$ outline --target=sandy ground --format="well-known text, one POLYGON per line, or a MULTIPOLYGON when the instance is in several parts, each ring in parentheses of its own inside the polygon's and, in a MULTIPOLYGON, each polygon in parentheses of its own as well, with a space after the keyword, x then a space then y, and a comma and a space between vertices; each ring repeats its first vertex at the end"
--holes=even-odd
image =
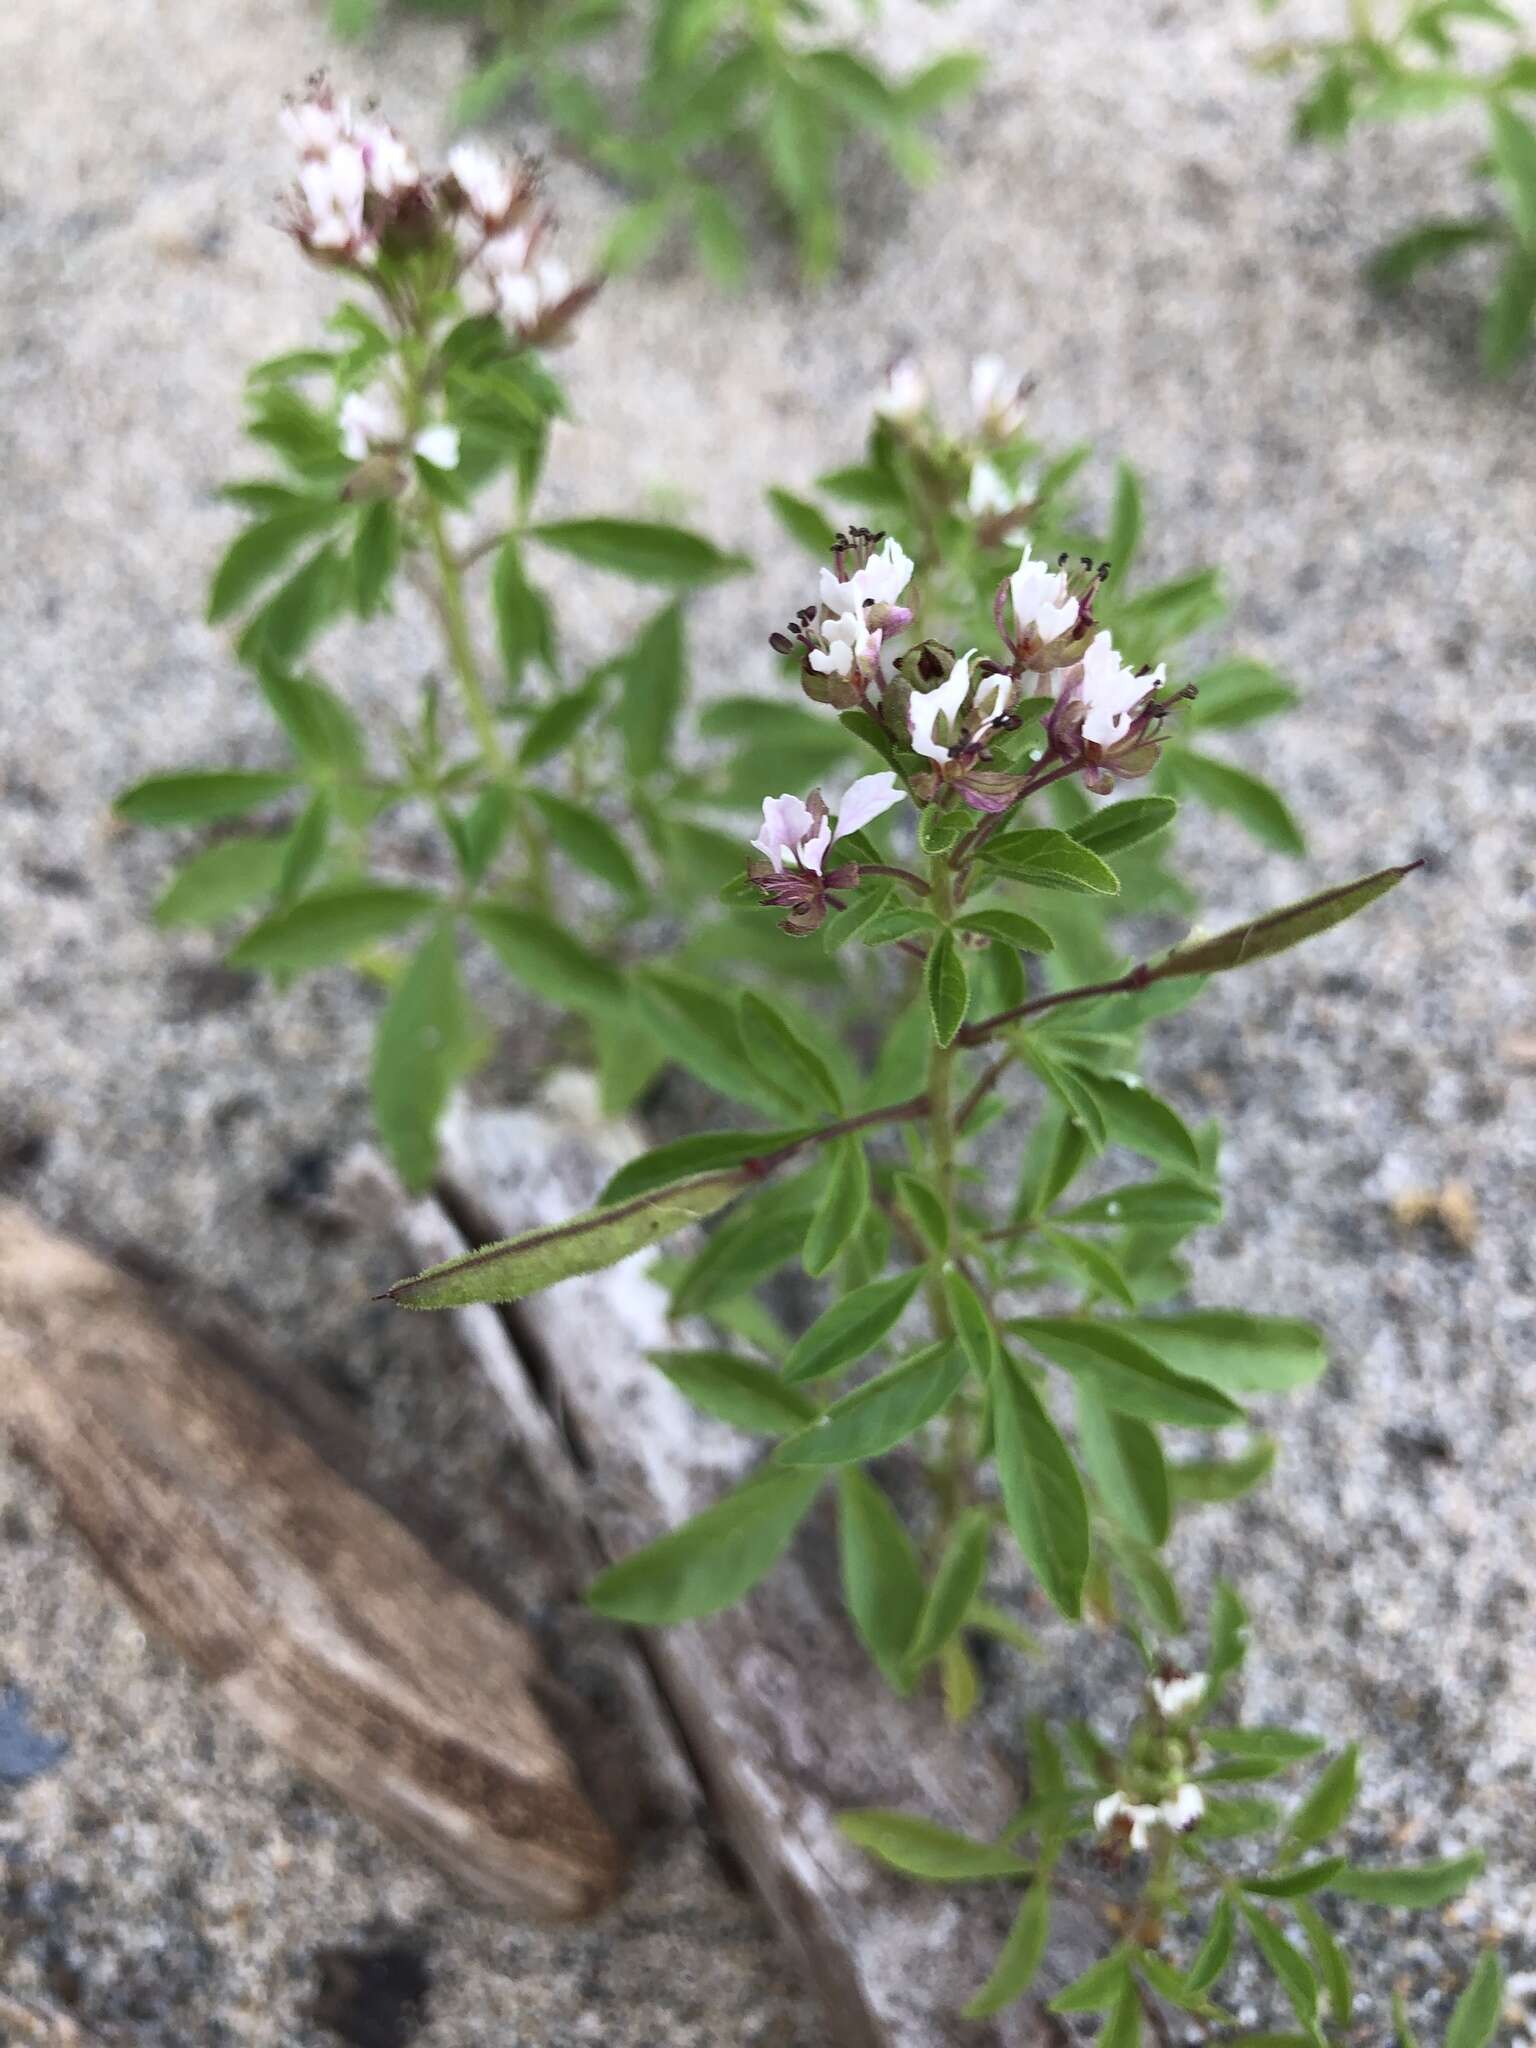
MULTIPOLYGON (((760 492, 849 455, 881 363, 911 344, 954 391, 974 350, 995 347, 1038 375, 1040 428, 1056 441, 1087 436, 1145 469, 1156 564, 1221 563, 1236 599, 1236 639, 1305 682, 1306 710, 1257 744, 1313 833, 1309 863, 1259 857, 1235 831, 1208 829, 1213 911, 1236 912, 1382 860, 1426 854, 1430 867, 1371 924, 1218 990, 1162 1040, 1160 1076, 1178 1101, 1228 1120, 1229 1220, 1199 1251, 1201 1298, 1316 1315, 1338 1361, 1322 1390, 1277 1412, 1284 1476, 1260 1504, 1190 1538, 1191 1569, 1229 1568, 1272 1619, 1251 1696, 1256 1710, 1368 1735, 1360 1849, 1485 1847, 1496 1870, 1453 1921, 1399 1926, 1366 1968, 1375 2013, 1399 1973, 1439 2012, 1480 1930, 1503 1931, 1511 1970, 1536 1972, 1536 1436, 1529 1393, 1536 1340, 1529 1220, 1536 1162, 1532 998, 1536 607, 1530 375, 1490 390, 1471 371, 1475 283, 1451 277, 1401 311, 1373 303, 1357 278, 1364 253, 1420 213, 1457 206, 1462 138, 1365 135, 1341 158, 1292 151, 1284 94, 1245 69, 1256 26, 1241 6, 1038 0, 963 0, 940 15, 892 0, 891 44, 970 40, 993 60, 981 100, 946 126, 947 178, 914 199, 873 180, 857 194, 856 260, 836 292, 806 298, 770 252, 745 297, 726 304, 681 266, 608 294, 568 363, 580 424, 565 435, 552 487, 571 510, 667 502, 759 556, 761 576, 703 605, 700 644, 730 687, 764 672, 738 651, 799 601, 800 564, 775 544, 760 492), (1481 1219, 1470 1247, 1392 1222, 1394 1194, 1464 1179, 1481 1219)), ((385 1482, 413 1486, 450 1516, 465 1554, 536 1600, 538 1565, 509 1551, 494 1502, 516 1486, 483 1393, 442 1379, 432 1331, 357 1306, 393 1262, 387 1246, 317 1234, 291 1196, 367 1124, 361 1084, 371 1003, 339 974, 280 995, 222 973, 206 941, 157 936, 145 919, 168 848, 108 824, 113 790, 168 763, 272 759, 269 724, 200 608, 227 519, 210 494, 237 464, 238 379, 254 354, 304 341, 325 295, 272 230, 278 96, 329 57, 316 0, 14 0, 0 12, 0 478, 6 539, 0 767, 0 1153, 8 1186, 51 1218, 156 1259, 238 1306, 355 1405, 385 1482)), ((466 1912, 432 1873, 305 1789, 136 1630, 23 1473, 0 1466, 0 1668, 17 1786, 0 1793, 13 1988, 47 1989, 145 2043, 312 2044, 317 1952, 335 1946, 422 1954, 432 1982, 421 2048, 829 2046, 759 1919, 696 1840, 654 1847, 632 1898, 600 1929, 551 1936, 466 1912), (37 1731, 68 1746, 43 1769, 37 1731)), ((413 27, 343 66, 428 141, 465 59, 459 31, 413 27)), ((408 701, 426 660, 422 621, 408 614, 366 644, 340 639, 334 670, 373 709, 408 701)), ((553 176, 578 251, 610 203, 582 172, 553 176)), ((596 650, 629 614, 606 586, 571 635, 596 650)))

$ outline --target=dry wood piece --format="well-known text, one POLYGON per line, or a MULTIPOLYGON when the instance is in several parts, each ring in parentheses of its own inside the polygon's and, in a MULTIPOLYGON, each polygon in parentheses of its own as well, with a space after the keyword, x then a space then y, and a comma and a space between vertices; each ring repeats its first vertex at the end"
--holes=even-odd
POLYGON ((291 1426, 283 1410, 202 1343, 166 1326, 141 1284, 7 1204, 0 1206, 0 1391, 9 1430, 61 1492, 68 1513, 105 1568, 140 1610, 250 1723, 349 1803, 407 1839, 484 1899, 554 1921, 589 1915, 615 1894, 622 1864, 616 1841, 590 1808, 570 1761, 529 1691, 541 1665, 532 1639, 446 1572, 391 1516, 344 1481, 291 1426))
MULTIPOLYGON (((814 1514, 788 1559, 739 1607, 709 1620, 648 1634, 645 1649, 732 1842, 775 1918, 802 1950, 828 2007, 838 2048, 1020 2048, 1053 2035, 1038 2007, 1020 2006, 984 2026, 957 2016, 990 1971, 1014 1902, 999 1889, 951 1891, 905 1883, 875 1866, 839 1833, 836 1813, 859 1805, 906 1807, 977 1834, 1001 1827, 1019 1792, 977 1732, 948 1726, 935 1699, 894 1700, 854 1642, 841 1608, 829 1512, 814 1514)), ((552 1475, 552 1496, 568 1506, 576 1479, 599 1551, 611 1558, 653 1538, 718 1497, 761 1457, 761 1447, 695 1410, 645 1359, 646 1350, 691 1340, 666 1323, 664 1294, 645 1277, 645 1255, 519 1303, 507 1319, 568 1450, 565 1468, 552 1475)), ((560 1112, 454 1112, 445 1137, 444 1172, 448 1203, 481 1240, 552 1222, 586 1205, 635 1145, 630 1135, 598 1124, 569 1080, 560 1112)), ((1056 1988, 1085 1967, 1101 1947, 1088 1914, 1061 1907, 1042 1989, 1056 1988)), ((433 1203, 401 1204, 401 1229, 422 1264, 444 1256, 443 1216, 433 1203)), ((522 1430, 526 1393, 514 1389, 507 1407, 513 1428, 522 1430)), ((548 1469, 548 1420, 534 1424, 548 1469)))

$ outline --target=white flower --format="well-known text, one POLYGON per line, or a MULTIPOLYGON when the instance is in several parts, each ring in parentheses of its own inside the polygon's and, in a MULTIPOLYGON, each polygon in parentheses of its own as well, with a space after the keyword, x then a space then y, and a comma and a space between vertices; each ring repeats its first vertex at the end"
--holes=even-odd
POLYGON ((887 537, 884 546, 846 581, 840 581, 833 570, 823 567, 820 577, 821 600, 827 610, 838 616, 851 612, 861 615, 865 604, 894 605, 902 594, 913 572, 914 563, 893 537, 887 537))
POLYGON ((1184 1783, 1172 1797, 1161 1801, 1158 1810, 1165 1824, 1175 1832, 1183 1832, 1195 1826, 1205 1814, 1205 1798, 1199 1787, 1191 1783, 1184 1783))
POLYGON ((890 366, 883 389, 876 399, 874 409, 879 416, 900 423, 911 423, 922 415, 929 403, 929 389, 926 377, 916 359, 910 356, 902 356, 890 366))
POLYGON ((472 212, 484 222, 495 223, 504 220, 511 211, 517 194, 517 183, 512 166, 498 153, 477 142, 466 142, 453 147, 448 158, 449 169, 472 212))
POLYGON ((1019 632, 1029 629, 1044 643, 1049 643, 1075 628, 1080 614, 1080 602, 1068 595, 1068 577, 1065 570, 1033 559, 1031 547, 1026 542, 1019 567, 1010 580, 1012 606, 1019 632))
POLYGON ((976 517, 1005 515, 1013 511, 1018 503, 1018 493, 993 463, 984 459, 976 462, 971 471, 967 495, 968 510, 976 517))
POLYGON ((870 669, 877 660, 882 639, 880 629, 869 630, 861 613, 850 612, 822 624, 821 634, 828 644, 826 650, 813 649, 808 658, 810 667, 820 673, 848 676, 856 664, 861 668, 870 669))
POLYGON ((423 430, 415 436, 412 446, 417 456, 432 467, 442 470, 452 470, 458 466, 460 455, 460 439, 458 427, 445 423, 438 423, 423 430))
POLYGON ((836 811, 836 838, 846 837, 858 831, 904 799, 905 794, 892 770, 873 773, 855 780, 849 787, 836 811))
POLYGON ((417 188, 421 182, 420 169, 411 151, 388 123, 374 116, 359 122, 354 133, 354 140, 362 152, 369 188, 386 201, 417 188))
POLYGON ((324 156, 351 133, 352 121, 350 105, 346 100, 337 101, 327 95, 313 96, 282 108, 280 118, 285 134, 301 156, 324 156))
POLYGON ((1149 1845, 1150 1830, 1166 1818, 1159 1806, 1136 1804, 1127 1799, 1124 1793, 1117 1790, 1098 1801, 1094 1808, 1094 1825, 1100 1833, 1108 1832, 1121 1817, 1130 1822, 1129 1845, 1134 1852, 1144 1851, 1149 1845))
POLYGON ((1151 692, 1165 680, 1165 669, 1161 665, 1149 675, 1138 675, 1128 668, 1114 648, 1109 632, 1098 633, 1085 652, 1077 694, 1085 709, 1081 737, 1086 741, 1106 748, 1125 735, 1133 713, 1151 692))
POLYGON ((571 294, 574 282, 566 265, 556 257, 537 253, 535 232, 524 226, 494 236, 481 252, 480 263, 494 295, 498 311, 516 330, 525 331, 535 328, 545 316, 571 294))
POLYGON ((341 451, 353 462, 363 462, 376 447, 397 444, 404 435, 405 425, 397 397, 387 384, 376 383, 363 391, 348 393, 343 400, 339 418, 341 451))
POLYGON ((1149 1691, 1160 1713, 1167 1719, 1175 1719, 1192 1710, 1204 1699, 1208 1686, 1207 1676, 1203 1673, 1194 1673, 1186 1676, 1163 1679, 1154 1677, 1150 1682, 1149 1691))
POLYGON ((857 779, 846 792, 836 814, 836 824, 818 799, 812 799, 816 808, 790 793, 763 800, 762 830, 750 844, 768 858, 776 874, 784 872, 786 858, 803 871, 821 875, 825 854, 834 840, 857 831, 904 798, 893 772, 886 770, 857 779))
POLYGON ((949 747, 934 736, 938 722, 942 717, 952 734, 970 694, 971 684, 969 664, 977 650, 972 648, 957 660, 948 678, 935 689, 925 692, 913 691, 908 702, 913 750, 926 758, 941 764, 950 760, 949 747))
POLYGON ((974 416, 979 427, 1001 438, 1009 437, 1023 425, 1024 415, 1022 381, 1001 358, 994 355, 982 355, 973 362, 970 378, 970 398, 974 416))
POLYGON ((341 140, 322 157, 307 157, 301 166, 299 182, 307 217, 303 227, 304 238, 312 248, 344 249, 361 243, 365 237, 363 209, 367 185, 366 168, 362 151, 354 141, 341 140))

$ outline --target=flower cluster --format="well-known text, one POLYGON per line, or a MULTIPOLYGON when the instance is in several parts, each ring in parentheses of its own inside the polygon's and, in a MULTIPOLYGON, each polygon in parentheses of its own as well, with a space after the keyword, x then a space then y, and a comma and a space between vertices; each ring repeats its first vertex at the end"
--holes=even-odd
POLYGON ((376 262, 385 234, 424 207, 426 190, 423 175, 412 152, 385 121, 372 112, 357 113, 348 100, 338 98, 324 78, 316 78, 304 99, 283 108, 282 124, 300 159, 290 225, 306 251, 327 260, 366 265, 376 262))
MULTIPOLYGON (((540 207, 538 181, 528 164, 508 160, 477 142, 460 143, 450 153, 446 172, 428 175, 389 124, 373 112, 358 113, 318 77, 305 98, 284 108, 283 125, 299 156, 298 182, 289 209, 289 226, 306 252, 328 263, 373 269, 382 255, 420 246, 440 249, 453 280, 467 279, 515 335, 541 347, 558 341, 596 288, 595 280, 578 281, 551 248, 554 218, 540 207)), ((373 445, 390 437, 370 432, 373 445)))
POLYGON ((796 936, 817 930, 829 908, 843 908, 836 892, 857 886, 860 870, 853 862, 826 871, 825 858, 832 844, 857 832, 906 798, 893 772, 881 771, 855 780, 833 814, 818 789, 805 801, 790 793, 763 800, 762 829, 751 845, 766 858, 748 869, 764 900, 789 912, 780 928, 796 936))
POLYGON ((1160 1829, 1173 1834, 1189 1833, 1205 1816, 1205 1799, 1200 1787, 1185 1776, 1196 1754, 1197 1738, 1189 1723, 1210 1692, 1205 1673, 1186 1674, 1169 1668, 1150 1680, 1148 1690, 1151 1712, 1133 1733, 1126 1783, 1095 1802, 1094 1826, 1108 1844, 1136 1853, 1148 1850, 1160 1829))
MULTIPOLYGON (((1095 793, 1108 793, 1118 779, 1147 774, 1157 759, 1158 729, 1171 701, 1158 698, 1166 670, 1129 667, 1092 611, 1107 565, 1037 561, 1026 539, 1017 568, 997 587, 993 613, 1004 656, 983 658, 976 647, 959 654, 931 639, 890 660, 891 645, 913 623, 914 605, 906 599, 914 562, 896 538, 855 527, 835 540, 833 565, 821 570, 819 601, 804 608, 770 642, 779 653, 800 655, 802 688, 812 700, 843 711, 859 708, 879 723, 900 753, 914 757, 906 774, 911 794, 925 805, 956 798, 973 811, 996 816, 1045 783, 1076 772, 1095 793), (1002 744, 1023 726, 1023 705, 1033 705, 1042 744, 1010 751, 1002 744)), ((915 384, 892 397, 904 410, 927 402, 915 384)), ((816 917, 790 921, 786 929, 813 930, 823 914, 818 895, 816 917)), ((785 902, 777 865, 767 901, 785 902)), ((996 378, 982 396, 997 403, 996 378)), ((999 473, 997 504, 1009 493, 999 473)))
POLYGON ((451 470, 458 466, 460 450, 459 430, 447 422, 435 421, 411 433, 398 395, 389 383, 380 379, 363 390, 347 394, 342 403, 338 422, 342 452, 352 461, 360 464, 376 456, 399 456, 409 444, 410 451, 434 469, 451 470))

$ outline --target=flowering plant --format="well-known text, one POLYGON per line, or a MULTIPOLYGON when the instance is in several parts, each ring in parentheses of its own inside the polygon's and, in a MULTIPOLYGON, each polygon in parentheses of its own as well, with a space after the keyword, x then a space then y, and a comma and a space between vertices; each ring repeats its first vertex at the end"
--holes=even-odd
POLYGON ((286 223, 300 249, 347 288, 329 345, 264 361, 250 375, 247 435, 279 463, 281 474, 225 489, 245 520, 213 576, 208 617, 243 620, 236 647, 281 727, 293 760, 281 771, 217 768, 153 776, 122 794, 119 815, 155 827, 228 822, 300 800, 284 829, 222 837, 180 869, 156 909, 164 925, 205 925, 258 913, 231 953, 232 963, 282 977, 348 961, 389 988, 377 1035, 372 1087, 381 1133, 411 1186, 431 1178, 437 1120, 449 1092, 490 1048, 460 973, 460 938, 471 935, 517 980, 580 1020, 618 1105, 659 1062, 623 1023, 624 983, 610 959, 648 892, 644 862, 677 904, 708 891, 735 858, 730 842, 694 814, 700 791, 673 763, 670 742, 686 679, 684 596, 743 565, 703 537, 673 526, 610 516, 539 520, 533 511, 562 394, 543 357, 569 335, 597 287, 566 268, 533 174, 467 142, 434 174, 377 114, 352 108, 320 80, 284 117, 298 162, 286 223), (436 621, 458 716, 432 681, 411 724, 397 728, 387 767, 343 697, 302 665, 325 630, 348 616, 374 620, 407 588, 421 593, 436 621), (572 681, 562 676, 556 606, 530 566, 536 550, 674 592, 631 643, 572 681), (425 818, 443 841, 451 880, 424 883, 400 831, 425 818), (487 574, 499 657, 496 680, 477 644, 467 580, 487 574), (578 883, 595 892, 594 943, 576 936, 563 909, 578 883), (511 513, 457 545, 448 523, 482 511, 500 494, 511 513))
MULTIPOLYGON (((1319 1849, 1340 1827, 1356 1793, 1357 1751, 1342 1748, 1292 1811, 1224 1788, 1281 1774, 1324 1749, 1320 1736, 1210 1719, 1245 1652, 1247 1618, 1235 1591, 1219 1591, 1205 1670, 1186 1673, 1159 1646, 1190 1625, 1161 1553, 1180 1509, 1235 1497, 1263 1479, 1273 1452, 1261 1437, 1235 1457, 1176 1456, 1165 1434, 1244 1425, 1244 1395, 1314 1379, 1322 1351, 1307 1325, 1232 1309, 1166 1308, 1186 1284, 1176 1247, 1219 1210, 1215 1133, 1191 1131, 1134 1073, 1140 1037, 1211 975, 1260 962, 1366 909, 1412 870, 1391 867, 1077 986, 1053 974, 1052 900, 1113 898, 1177 808, 1169 795, 1122 796, 1067 829, 1026 821, 1031 800, 1069 782, 1101 798, 1151 774, 1189 691, 1126 659, 1098 615, 1103 569, 1037 560, 1028 541, 995 592, 988 653, 921 637, 913 559, 896 539, 858 529, 840 536, 814 601, 777 638, 812 701, 826 705, 878 762, 831 803, 818 791, 769 794, 737 896, 771 907, 787 946, 864 947, 886 956, 885 1035, 871 1057, 809 1037, 767 994, 673 987, 676 1056, 771 1127, 725 1128, 664 1144, 620 1169, 589 1212, 433 1266, 389 1290, 412 1309, 518 1299, 728 1211, 695 1251, 661 1263, 676 1315, 713 1322, 713 1343, 655 1354, 655 1365, 706 1412, 777 1441, 744 1485, 597 1578, 589 1597, 602 1614, 647 1626, 698 1618, 738 1599, 778 1561, 825 1487, 836 1492, 843 1591, 854 1630, 897 1694, 937 1679, 953 1716, 970 1713, 982 1684, 971 1643, 986 1634, 1028 1651, 1032 1643, 993 1586, 1000 1532, 1061 1617, 1118 1625, 1145 1661, 1146 1707, 1118 1746, 1081 1724, 1067 1730, 1074 1760, 1037 1724, 1027 1801, 999 1837, 978 1841, 911 1814, 864 1810, 843 1817, 851 1838, 904 1874, 948 1883, 1013 1877, 1026 1885, 1012 1935, 969 2012, 986 2015, 1026 1993, 1046 1952, 1053 1895, 1090 1898, 1113 1936, 1103 1958, 1051 2002, 1055 2012, 1107 2011, 1101 2042, 1127 2048, 1171 2006, 1218 2027, 1234 2023, 1213 1997, 1244 1935, 1312 2042, 1351 2023, 1351 1971, 1318 1894, 1411 1906, 1442 1903, 1477 1874, 1476 1855, 1401 1870, 1361 1866, 1319 1849), (799 1329, 783 1328, 756 1290, 786 1263, 827 1284, 828 1299, 799 1329), (1126 1151, 1154 1165, 1154 1175, 1073 1191, 1100 1158, 1126 1151), (1023 1156, 1018 1189, 999 1204, 995 1168, 1010 1150, 1023 1156), (1022 1110, 1034 1119, 1027 1142, 999 1138, 1022 1110)), ((1503 1979, 1489 1955, 1452 2020, 1457 2048, 1491 2038, 1503 1979)))
MULTIPOLYGON (((1144 1670, 1138 1712, 1120 1736, 1034 1725, 1028 1798, 1000 1838, 979 1842, 911 1814, 848 1814, 849 1836, 916 1879, 1022 1881, 1019 1918, 975 2013, 1023 1995, 1045 1951, 1053 1897, 1089 1895, 1104 1915, 1106 1956, 1052 2002, 1058 2011, 1105 2011, 1108 2048, 1128 2048, 1170 2008, 1225 2026, 1214 1997, 1242 1935, 1272 1975, 1307 2042, 1350 2025, 1350 1970, 1320 1897, 1437 1906, 1476 1874, 1476 1856, 1387 1871, 1326 1851, 1356 1793, 1356 1750, 1341 1748, 1290 1812, 1231 1789, 1310 1763, 1322 1739, 1223 1718, 1249 1626, 1237 1593, 1218 1589, 1198 1672, 1167 1651, 1190 1626, 1163 1552, 1177 1515, 1257 1486, 1274 1456, 1261 1433, 1210 1454, 1210 1433, 1250 1426, 1246 1397, 1309 1385, 1324 1367, 1317 1334, 1295 1319, 1184 1304, 1183 1241, 1220 1214, 1219 1143, 1140 1080, 1142 1040, 1215 974, 1256 965, 1375 904, 1411 870, 1390 866, 1217 933, 1129 953, 1123 915, 1187 916, 1190 896, 1162 859, 1182 799, 1222 804, 1284 852, 1301 842, 1278 794, 1191 741, 1288 706, 1288 686, 1251 662, 1169 682, 1167 653, 1221 607, 1210 572, 1131 590, 1141 493, 1122 471, 1107 545, 1087 538, 1066 494, 1079 454, 1051 460, 1027 439, 1018 381, 988 359, 975 369, 972 428, 947 434, 913 365, 894 370, 863 460, 821 485, 904 532, 848 526, 775 648, 807 701, 717 700, 699 718, 706 737, 742 742, 724 774, 677 766, 669 743, 685 691, 679 602, 572 688, 560 680, 554 607, 526 567, 532 549, 684 590, 741 566, 703 537, 646 521, 532 518, 559 389, 542 361, 593 296, 558 260, 529 174, 469 145, 431 175, 385 123, 318 86, 286 118, 300 160, 288 225, 303 251, 349 284, 331 346, 263 363, 252 376, 250 429, 284 473, 229 490, 247 520, 215 575, 211 615, 244 618, 238 647, 290 742, 292 769, 179 772, 136 785, 119 808, 146 824, 224 821, 300 797, 280 832, 222 839, 184 865, 159 905, 168 924, 258 913, 231 958, 279 975, 346 961, 386 983, 372 1079, 382 1132, 412 1185, 429 1180, 438 1112, 486 1040, 463 986, 458 946, 468 932, 533 992, 582 1018, 615 1101, 670 1057, 731 1108, 623 1166, 586 1214, 439 1265, 389 1290, 416 1309, 515 1299, 717 1219, 705 1238, 656 1262, 676 1315, 709 1337, 654 1361, 702 1410, 776 1441, 744 1486, 597 1580, 599 1611, 654 1626, 730 1604, 773 1567, 824 1490, 835 1493, 843 1590, 854 1631, 896 1695, 937 1683, 956 1718, 979 1698, 978 1639, 1034 1650, 1009 1603, 1022 1571, 1061 1618, 1118 1630, 1144 1670), (439 623, 462 724, 430 688, 385 773, 343 699, 297 665, 335 619, 374 616, 404 578, 421 584, 439 623), (445 887, 370 865, 387 820, 411 808, 439 829, 452 875, 445 887), (498 702, 480 660, 464 577, 485 560, 508 695, 498 702), (723 834, 697 808, 738 808, 749 790, 761 819, 714 901, 723 834), (618 922, 578 937, 557 863, 618 901, 618 922), (467 545, 448 523, 508 485, 512 522, 467 545), (825 1291, 807 1315, 801 1285, 762 1292, 786 1268, 825 1291), (833 987, 831 1012, 787 991, 833 987)), ((1482 2048, 1497 2024, 1502 1974, 1489 1955, 1452 2016, 1448 2048, 1482 2048)), ((825 516, 783 490, 772 501, 795 537, 823 546, 825 516)))
MULTIPOLYGON (((1486 182, 1490 204, 1462 217, 1427 219, 1382 249, 1371 266, 1374 280, 1385 289, 1400 289, 1426 270, 1476 247, 1491 247, 1501 256, 1498 277, 1481 325, 1483 364, 1491 375, 1507 374, 1525 353, 1536 314, 1536 128, 1520 106, 1536 93, 1536 50, 1529 46, 1528 23, 1500 0, 1406 0, 1388 24, 1380 20, 1380 0, 1351 0, 1346 31, 1336 37, 1287 39, 1264 52, 1263 68, 1283 74, 1308 73, 1311 82, 1296 114, 1296 134, 1305 141, 1340 142, 1355 122, 1418 119, 1468 106, 1480 108, 1487 117, 1487 147, 1472 161, 1473 175, 1486 182)), ((1273 12, 1280 0, 1263 0, 1266 12, 1273 12)))
MULTIPOLYGON (((920 130, 946 103, 972 89, 982 68, 979 56, 958 50, 898 77, 834 36, 830 10, 821 0, 654 0, 634 8, 619 0, 469 0, 463 11, 482 22, 491 53, 460 94, 459 119, 479 123, 515 93, 528 95, 565 147, 585 157, 632 198, 605 251, 605 267, 626 268, 643 260, 670 230, 684 228, 707 269, 723 284, 739 283, 747 269, 749 193, 734 194, 721 166, 746 166, 793 230, 806 276, 822 278, 836 266, 841 246, 840 173, 855 137, 873 146, 910 182, 927 179, 934 161, 920 130), (631 34, 644 45, 643 69, 635 83, 615 86, 612 45, 631 34)), ((333 0, 333 19, 340 33, 363 34, 375 20, 379 0, 333 0)))

